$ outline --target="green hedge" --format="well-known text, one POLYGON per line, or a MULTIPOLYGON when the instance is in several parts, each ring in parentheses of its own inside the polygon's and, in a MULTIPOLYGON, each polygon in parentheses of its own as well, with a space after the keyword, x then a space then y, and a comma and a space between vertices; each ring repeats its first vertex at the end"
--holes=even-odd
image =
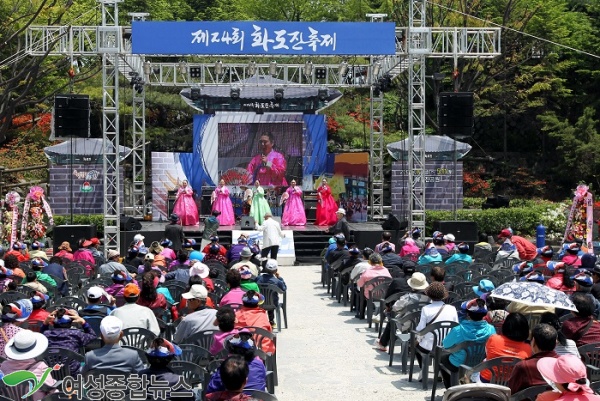
MULTIPOLYGON (((527 201, 528 207, 515 207, 483 210, 467 209, 458 210, 456 220, 473 221, 477 223, 479 231, 495 236, 502 229, 510 226, 514 232, 524 236, 535 237, 536 228, 541 222, 546 228, 547 235, 551 238, 562 236, 566 225, 566 215, 569 204, 563 203, 556 204, 544 201, 527 201)), ((426 211, 426 227, 430 233, 434 222, 444 220, 454 220, 452 211, 426 211)))
MULTIPOLYGON (((95 224, 97 228, 97 236, 104 236, 103 215, 73 215, 73 225, 86 225, 95 224)), ((55 215, 54 220, 55 226, 66 225, 71 224, 70 216, 55 215)))

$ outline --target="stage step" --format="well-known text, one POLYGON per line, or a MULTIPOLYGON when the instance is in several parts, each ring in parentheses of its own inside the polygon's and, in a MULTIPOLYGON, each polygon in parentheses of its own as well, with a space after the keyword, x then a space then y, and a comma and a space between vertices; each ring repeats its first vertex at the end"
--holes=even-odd
POLYGON ((320 255, 323 249, 328 245, 328 240, 332 236, 321 231, 294 231, 294 244, 296 256, 296 264, 321 264, 321 259, 320 255))

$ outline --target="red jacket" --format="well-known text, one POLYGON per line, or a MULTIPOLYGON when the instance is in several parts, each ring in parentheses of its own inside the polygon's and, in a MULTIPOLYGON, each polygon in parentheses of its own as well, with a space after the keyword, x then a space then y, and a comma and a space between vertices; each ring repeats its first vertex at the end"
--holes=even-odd
POLYGON ((519 254, 519 258, 524 261, 529 261, 535 259, 537 255, 537 249, 535 245, 528 240, 522 237, 513 235, 510 239, 512 243, 516 246, 519 254))

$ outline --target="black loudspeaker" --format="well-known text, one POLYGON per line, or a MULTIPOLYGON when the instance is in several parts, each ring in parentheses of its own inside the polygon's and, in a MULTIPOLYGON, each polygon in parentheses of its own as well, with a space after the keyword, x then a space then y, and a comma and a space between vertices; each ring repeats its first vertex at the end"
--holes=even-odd
POLYGON ((255 228, 255 219, 251 216, 242 216, 240 224, 240 229, 243 230, 254 230, 255 228))
POLYGON ((58 247, 65 241, 69 242, 72 249, 74 251, 78 249, 78 241, 82 238, 90 239, 97 236, 97 229, 96 225, 63 225, 53 227, 53 245, 54 253, 58 252, 58 247))
POLYGON ((212 210, 211 197, 216 187, 208 187, 204 186, 206 187, 202 187, 202 191, 201 206, 200 214, 204 216, 208 216, 212 214, 212 210))
POLYGON ((120 216, 120 229, 123 231, 138 231, 142 229, 142 227, 141 223, 137 220, 129 216, 120 216))
POLYGON ((433 231, 440 231, 445 234, 452 233, 455 237, 455 243, 472 241, 476 242, 479 240, 478 235, 478 228, 476 222, 464 221, 438 221, 433 223, 433 231))
POLYGON ((53 133, 54 137, 73 137, 90 138, 90 103, 88 95, 63 94, 55 96, 53 115, 53 133))
POLYGON ((387 218, 381 225, 382 229, 388 231, 404 229, 408 226, 408 222, 405 221, 401 222, 396 216, 391 213, 389 213, 387 218))
POLYGON ((438 118, 440 134, 458 138, 472 137, 474 122, 473 118, 474 102, 473 93, 469 92, 445 92, 439 94, 438 118))

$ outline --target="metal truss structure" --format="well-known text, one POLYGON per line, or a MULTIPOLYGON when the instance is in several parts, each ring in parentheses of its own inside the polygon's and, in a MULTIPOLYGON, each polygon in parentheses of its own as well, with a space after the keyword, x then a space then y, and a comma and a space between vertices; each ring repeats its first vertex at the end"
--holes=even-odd
MULTIPOLYGON (((431 28, 426 26, 425 0, 411 0, 409 28, 396 27, 396 54, 383 57, 365 55, 369 61, 360 63, 338 58, 326 58, 327 62, 307 56, 304 63, 244 62, 186 62, 183 55, 177 62, 155 62, 131 53, 130 27, 118 26, 118 4, 124 0, 99 0, 102 11, 102 26, 29 26, 26 35, 26 52, 34 56, 102 56, 104 161, 103 166, 105 192, 104 207, 105 251, 119 248, 119 219, 122 211, 119 198, 121 186, 119 174, 119 75, 143 77, 142 85, 187 87, 227 85, 246 86, 251 84, 240 82, 257 74, 270 75, 285 82, 284 86, 315 86, 349 88, 370 88, 370 191, 369 207, 371 219, 383 219, 384 154, 383 115, 384 96, 374 86, 382 75, 393 77, 408 71, 409 144, 410 225, 424 229, 425 219, 425 153, 419 137, 425 135, 425 57, 460 58, 491 58, 500 54, 500 28, 431 28), (314 74, 318 68, 321 74, 314 74)), ((145 213, 145 100, 143 91, 133 90, 133 109, 132 143, 133 161, 133 217, 141 218, 145 213)), ((385 14, 369 15, 373 24, 384 20, 385 14)), ((135 12, 133 19, 143 19, 148 14, 135 12)), ((160 57, 158 53, 147 57, 160 57)))

